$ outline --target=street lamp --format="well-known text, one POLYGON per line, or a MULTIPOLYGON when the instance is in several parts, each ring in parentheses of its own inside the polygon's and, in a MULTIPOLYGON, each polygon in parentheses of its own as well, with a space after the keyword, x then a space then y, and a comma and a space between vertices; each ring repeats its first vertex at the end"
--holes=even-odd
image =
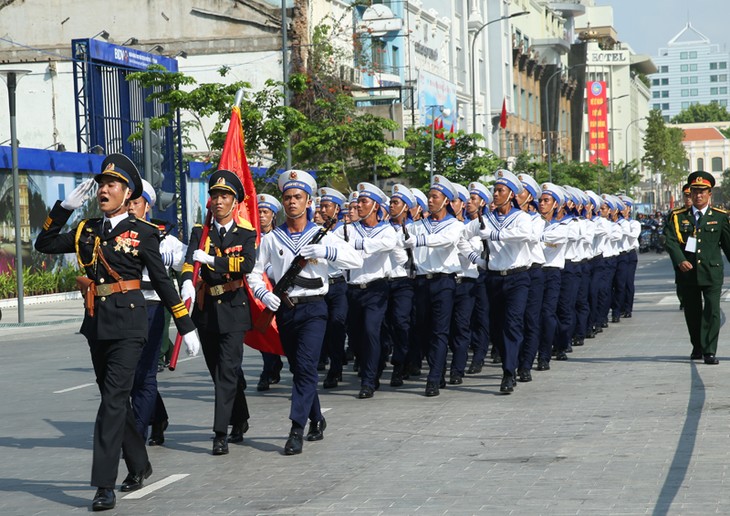
POLYGON ((549 181, 552 182, 552 142, 551 135, 550 112, 549 107, 550 103, 548 97, 550 81, 556 76, 564 71, 568 72, 573 69, 587 66, 589 63, 582 63, 570 66, 566 69, 560 68, 548 77, 545 84, 545 106, 547 130, 546 138, 547 140, 547 153, 548 163, 549 181))
POLYGON ((17 83, 22 77, 30 72, 30 70, 8 69, 0 70, 0 76, 5 82, 8 90, 11 148, 11 155, 13 187, 15 233, 15 250, 16 258, 15 262, 18 303, 18 323, 24 323, 23 280, 22 250, 21 239, 20 195, 19 188, 18 155, 18 143, 16 135, 16 95, 17 83))
POLYGON ((450 116, 451 112, 450 108, 446 108, 442 105, 428 105, 427 108, 431 110, 431 142, 430 165, 430 180, 429 185, 433 184, 434 168, 434 154, 435 132, 435 124, 434 109, 438 107, 443 117, 441 118, 450 116))
MULTIPOLYGON (((529 11, 523 11, 491 20, 483 24, 474 31, 471 46, 471 60, 470 58, 471 78, 472 106, 472 114, 473 122, 472 129, 475 134, 477 133, 476 124, 477 117, 476 110, 476 101, 477 97, 476 88, 475 57, 475 45, 477 38, 481 31, 491 24, 504 20, 513 18, 529 14, 529 11)), ((487 114, 489 114, 489 109, 486 109, 487 114)))
POLYGON ((614 128, 614 118, 613 114, 614 110, 613 106, 613 102, 620 99, 631 96, 628 94, 624 94, 617 97, 611 97, 609 100, 610 104, 611 126, 610 138, 611 154, 611 165, 610 169, 612 173, 614 170, 615 157, 614 136, 615 129, 614 128))
MULTIPOLYGON (((284 93, 283 102, 284 106, 288 107, 290 103, 289 90, 288 84, 289 78, 288 45, 288 32, 287 15, 286 11, 287 7, 287 0, 281 0, 281 26, 282 38, 281 42, 282 60, 282 71, 283 93, 284 93)), ((287 136, 286 159, 286 170, 290 170, 292 166, 292 154, 291 137, 287 136)))
POLYGON ((629 159, 628 149, 629 135, 628 131, 632 125, 646 119, 643 117, 638 119, 632 120, 627 126, 624 131, 625 145, 625 154, 626 166, 625 175, 626 191, 626 195, 629 195, 629 169, 628 165, 629 159))

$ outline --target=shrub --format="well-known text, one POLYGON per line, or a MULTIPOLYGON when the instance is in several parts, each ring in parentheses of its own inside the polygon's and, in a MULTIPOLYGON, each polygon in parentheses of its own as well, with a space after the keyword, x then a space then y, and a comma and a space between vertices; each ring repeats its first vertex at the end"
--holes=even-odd
MULTIPOLYGON (((24 295, 37 295, 72 291, 76 289, 75 278, 81 273, 76 266, 71 264, 56 267, 52 270, 40 269, 34 269, 24 267, 23 276, 24 295)), ((17 297, 15 271, 12 269, 4 273, 0 274, 0 299, 17 297)))

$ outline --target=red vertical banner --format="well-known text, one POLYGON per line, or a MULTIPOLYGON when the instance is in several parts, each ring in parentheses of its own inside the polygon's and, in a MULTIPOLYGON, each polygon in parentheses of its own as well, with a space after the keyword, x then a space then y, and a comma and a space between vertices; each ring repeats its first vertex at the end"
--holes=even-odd
POLYGON ((606 83, 602 81, 589 81, 586 85, 587 94, 588 130, 588 147, 590 155, 589 160, 592 164, 600 162, 606 166, 609 161, 609 142, 607 122, 607 108, 606 83))

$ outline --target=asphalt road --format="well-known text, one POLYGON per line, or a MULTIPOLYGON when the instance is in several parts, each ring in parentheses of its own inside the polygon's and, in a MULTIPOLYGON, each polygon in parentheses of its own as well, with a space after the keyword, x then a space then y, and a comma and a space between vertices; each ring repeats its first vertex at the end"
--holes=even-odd
MULTIPOLYGON (((214 391, 201 357, 181 361, 177 370, 160 374, 160 389, 171 417, 165 446, 149 449, 154 471, 145 490, 118 498, 114 514, 479 514, 730 514, 730 496, 727 491, 730 390, 728 331, 723 327, 719 347, 720 366, 689 362, 690 344, 674 292, 673 277, 666 254, 641 254, 634 317, 612 326, 547 372, 533 372, 534 382, 519 385, 512 396, 499 395, 500 366, 488 365, 482 374, 467 378, 463 385, 444 389, 438 398, 424 398, 424 378, 395 391, 385 384, 371 400, 356 400, 357 377, 349 371, 341 388, 320 393, 328 424, 323 442, 305 443, 303 455, 290 457, 281 454, 288 430, 289 376, 267 393, 255 392, 261 361, 257 352, 246 348, 244 360, 252 425, 242 445, 231 445, 231 454, 217 458, 210 455, 214 391)), ((80 316, 79 302, 66 302, 43 308, 26 307, 29 320, 45 322, 23 327, 0 325, 0 515, 87 513, 95 490, 89 486, 93 425, 99 399, 85 340, 76 333, 79 322, 47 324, 80 316)), ((6 309, 3 322, 13 319, 13 312, 6 309)), ((126 474, 122 463, 119 483, 126 474)))

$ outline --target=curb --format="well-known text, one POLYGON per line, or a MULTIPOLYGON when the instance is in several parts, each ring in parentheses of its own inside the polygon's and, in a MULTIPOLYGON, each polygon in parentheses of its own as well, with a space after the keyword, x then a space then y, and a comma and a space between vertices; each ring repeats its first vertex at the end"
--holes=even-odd
POLYGON ((71 318, 67 319, 44 321, 40 322, 16 323, 0 323, 0 329, 7 328, 41 327, 39 326, 57 325, 71 323, 79 323, 83 321, 83 317, 79 317, 75 318, 71 318))
MULTIPOLYGON (((77 291, 70 292, 58 293, 24 297, 23 304, 25 306, 29 306, 71 300, 81 300, 81 293, 77 291)), ((17 308, 18 304, 18 297, 0 300, 0 309, 5 308, 17 308)))

